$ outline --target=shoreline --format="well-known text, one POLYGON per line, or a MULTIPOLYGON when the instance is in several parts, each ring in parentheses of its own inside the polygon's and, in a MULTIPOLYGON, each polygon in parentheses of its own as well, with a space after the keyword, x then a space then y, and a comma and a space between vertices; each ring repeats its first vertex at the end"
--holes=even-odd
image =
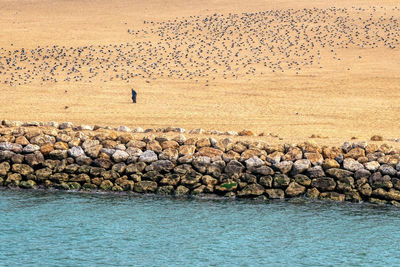
POLYGON ((190 131, 186 138, 184 128, 167 127, 174 137, 167 136, 165 132, 132 130, 124 126, 114 129, 107 127, 74 126, 70 123, 14 123, 4 120, 0 129, 0 185, 4 188, 22 188, 47 191, 58 190, 105 193, 110 192, 123 192, 137 195, 148 194, 207 199, 254 199, 261 200, 305 198, 323 200, 344 201, 360 203, 389 204, 400 207, 400 149, 383 142, 379 136, 374 137, 375 142, 369 143, 362 141, 352 143, 346 142, 340 147, 321 146, 313 141, 307 141, 300 144, 271 144, 261 141, 235 139, 245 136, 254 136, 253 132, 244 130, 228 137, 222 135, 220 140, 197 131, 190 131))

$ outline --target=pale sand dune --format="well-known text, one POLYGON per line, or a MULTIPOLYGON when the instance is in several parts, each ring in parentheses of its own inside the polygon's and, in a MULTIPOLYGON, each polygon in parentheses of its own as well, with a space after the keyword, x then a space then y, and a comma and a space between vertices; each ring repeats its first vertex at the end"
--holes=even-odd
MULTIPOLYGON (((322 70, 316 65, 305 68, 297 75, 293 70, 281 73, 267 71, 260 75, 249 76, 243 75, 238 79, 223 79, 220 75, 209 82, 202 79, 197 83, 190 80, 160 77, 154 80, 137 78, 129 82, 116 80, 105 82, 95 79, 91 82, 62 82, 41 84, 37 81, 24 85, 11 86, 0 84, 0 118, 25 121, 71 121, 75 123, 150 127, 179 126, 187 129, 198 128, 221 130, 239 130, 247 128, 257 132, 276 133, 284 139, 266 138, 271 142, 298 142, 306 140, 313 134, 328 138, 317 142, 324 143, 334 143, 348 140, 354 136, 367 141, 373 134, 380 134, 388 138, 399 138, 400 104, 400 47, 390 49, 385 47, 363 49, 362 48, 335 49, 335 53, 341 60, 333 59, 329 52, 322 49, 321 60, 322 70), (136 88, 139 94, 137 105, 130 102, 130 88, 136 88)), ((59 1, 2 1, 0 3, 0 47, 9 50, 24 48, 28 49, 46 45, 75 46, 118 44, 157 39, 154 35, 135 37, 127 33, 127 29, 148 29, 143 20, 162 22, 171 19, 200 15, 221 14, 264 11, 274 9, 328 8, 334 5, 339 8, 366 7, 376 6, 379 14, 387 18, 400 13, 391 9, 397 5, 395 1, 334 1, 262 1, 59 1), (379 11, 382 6, 386 11, 379 11)))

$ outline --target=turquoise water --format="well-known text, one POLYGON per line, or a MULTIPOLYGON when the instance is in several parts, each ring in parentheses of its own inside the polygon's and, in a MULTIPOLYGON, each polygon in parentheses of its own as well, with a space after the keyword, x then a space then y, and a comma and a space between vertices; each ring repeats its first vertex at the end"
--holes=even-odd
POLYGON ((269 202, 193 200, 115 195, 87 194, 54 192, 50 193, 21 191, 0 191, 0 266, 267 266, 313 266, 317 265, 332 266, 364 265, 385 266, 400 265, 399 241, 400 233, 400 208, 326 202, 299 201, 295 202, 269 202))

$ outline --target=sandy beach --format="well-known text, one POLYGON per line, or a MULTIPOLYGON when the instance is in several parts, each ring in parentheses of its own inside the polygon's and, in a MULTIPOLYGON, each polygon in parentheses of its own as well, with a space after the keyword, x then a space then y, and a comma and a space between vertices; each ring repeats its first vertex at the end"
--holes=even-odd
POLYGON ((273 133, 281 138, 263 137, 268 142, 301 142, 313 135, 318 143, 337 144, 355 137, 359 140, 369 140, 372 135, 379 134, 388 139, 399 138, 398 126, 400 118, 400 39, 398 23, 400 12, 395 1, 335 1, 335 7, 331 1, 183 1, 61 1, 0 1, 1 16, 0 21, 0 115, 2 119, 26 121, 70 121, 75 124, 126 125, 130 127, 161 127, 174 126, 188 129, 199 128, 223 131, 249 129, 257 133, 273 133), (133 104, 130 98, 131 87, 138 91, 138 104, 133 104))

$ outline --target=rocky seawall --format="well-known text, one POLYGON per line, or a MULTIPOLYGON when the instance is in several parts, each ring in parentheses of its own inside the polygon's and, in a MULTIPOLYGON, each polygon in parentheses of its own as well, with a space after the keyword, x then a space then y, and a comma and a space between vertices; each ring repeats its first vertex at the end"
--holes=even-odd
POLYGON ((272 145, 259 141, 234 140, 234 137, 222 137, 218 139, 204 135, 183 134, 184 130, 180 128, 171 128, 139 135, 125 126, 113 129, 98 126, 94 127, 74 126, 70 123, 15 123, 4 120, 0 128, 0 186, 11 188, 78 190, 122 191, 180 196, 192 195, 203 196, 215 195, 236 198, 281 199, 299 197, 345 201, 400 205, 400 151, 392 146, 384 143, 379 144, 363 142, 345 143, 340 147, 321 146, 312 141, 294 145, 288 144, 272 145), (174 133, 173 137, 166 136, 165 132, 174 133))

